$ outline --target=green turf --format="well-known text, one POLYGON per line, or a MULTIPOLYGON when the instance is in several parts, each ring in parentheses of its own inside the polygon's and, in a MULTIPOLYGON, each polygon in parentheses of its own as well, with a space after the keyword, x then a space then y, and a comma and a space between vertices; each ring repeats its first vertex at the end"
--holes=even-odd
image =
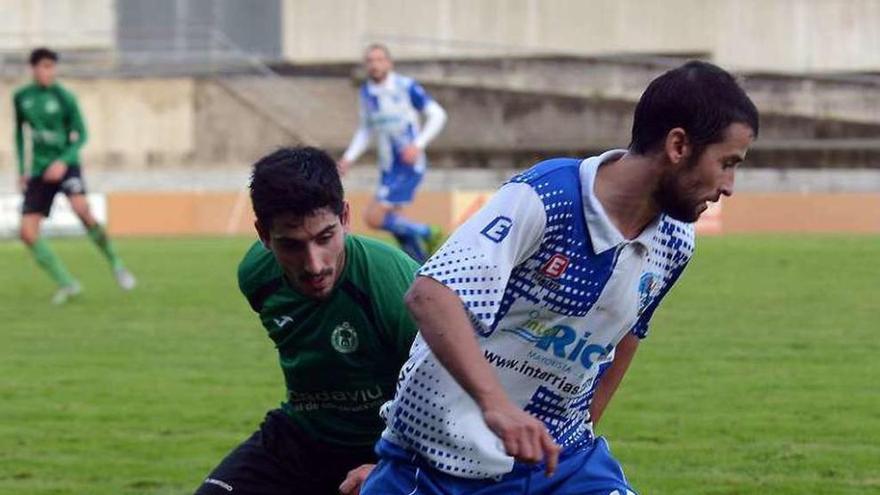
MULTIPOLYGON (((655 319, 651 336, 642 344, 630 373, 597 430, 608 437, 634 486, 644 494, 880 494, 880 341, 876 332, 880 292, 880 238, 800 237, 733 237, 701 240, 696 258, 655 319)), ((141 286, 130 295, 116 289, 108 267, 86 240, 53 241, 53 245, 86 287, 84 297, 62 309, 49 306, 52 287, 18 243, 0 244, 0 494, 189 494, 223 455, 256 427, 265 411, 277 405, 284 392, 272 347, 236 287, 234 272, 248 239, 120 240, 119 251, 139 277, 141 286)))

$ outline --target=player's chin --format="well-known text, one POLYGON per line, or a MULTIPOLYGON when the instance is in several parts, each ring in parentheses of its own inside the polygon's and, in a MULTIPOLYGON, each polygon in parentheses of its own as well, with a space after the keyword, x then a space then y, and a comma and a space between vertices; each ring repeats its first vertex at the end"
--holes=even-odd
MULTIPOLYGON (((333 280, 325 280, 320 286, 316 286, 308 287, 307 291, 307 295, 315 299, 323 300, 328 298, 331 296, 333 289, 333 280)), ((327 277, 325 278, 329 279, 332 277, 327 277)))

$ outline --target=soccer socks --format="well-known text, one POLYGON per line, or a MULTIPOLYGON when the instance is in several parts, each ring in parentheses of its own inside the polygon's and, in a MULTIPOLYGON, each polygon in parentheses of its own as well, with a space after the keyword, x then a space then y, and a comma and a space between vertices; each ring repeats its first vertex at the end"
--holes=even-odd
POLYGON ((383 220, 382 228, 396 236, 404 237, 427 238, 431 232, 429 225, 411 221, 400 215, 394 212, 387 212, 383 220))
POLYGON ((412 258, 419 263, 423 263, 426 259, 426 254, 420 242, 416 238, 409 236, 400 236, 394 235, 395 238, 399 244, 402 250, 412 258))
POLYGON ((400 245, 403 251, 405 252, 418 262, 423 263, 426 259, 426 255, 422 240, 430 236, 431 231, 428 225, 411 221, 393 212, 387 212, 384 218, 382 228, 393 235, 400 245))
POLYGON ((38 264, 60 285, 66 287, 76 285, 75 281, 62 262, 53 252, 46 241, 40 238, 34 244, 29 247, 38 264))
POLYGON ((104 255, 110 263, 114 271, 122 269, 124 267, 122 261, 116 254, 110 241, 106 234, 106 232, 100 224, 96 224, 96 225, 88 229, 88 235, 94 243, 104 255))

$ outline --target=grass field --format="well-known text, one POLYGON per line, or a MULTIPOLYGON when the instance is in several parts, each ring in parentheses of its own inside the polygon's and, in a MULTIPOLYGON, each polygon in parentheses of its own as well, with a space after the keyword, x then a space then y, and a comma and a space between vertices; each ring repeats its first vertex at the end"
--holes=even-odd
MULTIPOLYGON (((880 312, 880 238, 797 237, 736 237, 703 239, 689 271, 655 318, 651 335, 642 345, 630 373, 598 429, 609 441, 635 487, 643 494, 880 494, 880 340, 877 322, 880 312)), ((226 452, 254 430, 265 411, 278 405, 284 391, 272 346, 237 289, 233 274, 248 239, 196 239, 192 240, 120 240, 119 250, 140 278, 140 287, 130 295, 117 290, 103 261, 84 239, 52 242, 87 288, 82 298, 63 308, 50 307, 51 285, 18 243, 0 243, 0 492, 4 494, 189 494, 226 452)))

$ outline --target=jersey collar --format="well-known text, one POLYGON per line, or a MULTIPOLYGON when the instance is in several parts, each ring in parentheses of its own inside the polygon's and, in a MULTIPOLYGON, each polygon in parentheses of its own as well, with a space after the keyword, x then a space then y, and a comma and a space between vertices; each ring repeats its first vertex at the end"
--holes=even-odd
POLYGON ((396 84, 397 75, 395 71, 390 71, 386 77, 382 82, 378 84, 371 80, 372 79, 367 79, 367 84, 370 89, 382 89, 386 90, 393 89, 396 84))
POLYGON ((654 219, 635 239, 627 240, 620 232, 607 215, 604 208, 596 196, 594 190, 595 180, 598 169, 602 164, 619 159, 627 152, 622 149, 614 149, 586 159, 581 163, 579 172, 581 184, 584 211, 588 231, 594 252, 598 254, 623 244, 633 243, 640 244, 649 249, 660 222, 660 216, 654 219))

